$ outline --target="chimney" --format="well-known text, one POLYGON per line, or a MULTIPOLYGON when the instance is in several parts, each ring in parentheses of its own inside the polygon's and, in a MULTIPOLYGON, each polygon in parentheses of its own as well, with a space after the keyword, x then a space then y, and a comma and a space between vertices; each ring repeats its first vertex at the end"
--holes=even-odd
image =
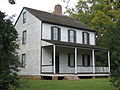
POLYGON ((62 15, 62 6, 59 4, 57 4, 56 6, 55 4, 54 13, 58 15, 62 15))

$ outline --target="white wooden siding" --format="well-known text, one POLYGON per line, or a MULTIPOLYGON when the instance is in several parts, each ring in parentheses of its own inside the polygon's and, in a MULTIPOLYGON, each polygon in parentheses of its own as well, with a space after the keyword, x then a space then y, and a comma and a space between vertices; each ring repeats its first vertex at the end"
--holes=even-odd
POLYGON ((25 53, 26 55, 26 61, 25 65, 26 64, 25 68, 21 68, 21 70, 19 74, 22 75, 40 75, 40 55, 41 51, 40 53, 41 49, 40 50, 41 46, 41 40, 40 42, 41 36, 41 21, 39 20, 27 11, 24 9, 19 18, 15 26, 16 30, 18 31, 19 37, 19 42, 18 42, 20 46, 20 50, 18 51, 19 53, 20 59, 21 57, 21 55, 25 53), (22 46, 22 33, 25 29, 26 30, 27 36, 26 40, 26 44, 23 44, 22 46), (26 23, 23 24, 23 12, 26 12, 26 23))
POLYGON ((90 45, 95 45, 95 32, 92 32, 84 30, 80 30, 72 28, 62 26, 50 24, 44 23, 42 25, 42 39, 46 39, 51 40, 51 26, 59 26, 57 27, 61 28, 61 41, 68 42, 68 30, 71 29, 76 31, 76 43, 78 43, 82 44, 83 43, 82 40, 82 32, 88 32, 90 36, 90 45))

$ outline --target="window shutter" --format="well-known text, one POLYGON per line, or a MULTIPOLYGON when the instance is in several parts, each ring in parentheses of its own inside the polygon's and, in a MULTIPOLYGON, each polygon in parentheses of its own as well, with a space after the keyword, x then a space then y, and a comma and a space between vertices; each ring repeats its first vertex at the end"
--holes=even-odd
POLYGON ((84 32, 82 32, 82 41, 84 45, 84 32))
POLYGON ((53 53, 52 51, 52 67, 54 64, 53 53))
POLYGON ((90 66, 90 55, 87 55, 88 61, 88 66, 90 66))
POLYGON ((75 66, 75 53, 74 55, 74 68, 75 66))
POLYGON ((87 44, 90 44, 89 32, 88 34, 87 32, 87 44))
POLYGON ((76 42, 76 31, 74 31, 74 42, 76 42))
POLYGON ((58 41, 61 41, 61 30, 62 29, 58 28, 58 41))
POLYGON ((51 40, 53 40, 53 27, 51 27, 51 40))
POLYGON ((70 66, 70 54, 68 54, 68 66, 70 66))
POLYGON ((84 53, 82 56, 82 66, 84 66, 84 53))
POLYGON ((68 30, 68 42, 70 42, 70 30, 68 30))

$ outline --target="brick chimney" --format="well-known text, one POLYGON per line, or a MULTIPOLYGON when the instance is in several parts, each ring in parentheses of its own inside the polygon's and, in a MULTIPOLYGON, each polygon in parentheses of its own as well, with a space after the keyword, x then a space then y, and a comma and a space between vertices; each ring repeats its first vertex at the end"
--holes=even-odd
POLYGON ((58 15, 62 15, 62 6, 59 4, 57 4, 56 6, 55 4, 54 13, 58 15))

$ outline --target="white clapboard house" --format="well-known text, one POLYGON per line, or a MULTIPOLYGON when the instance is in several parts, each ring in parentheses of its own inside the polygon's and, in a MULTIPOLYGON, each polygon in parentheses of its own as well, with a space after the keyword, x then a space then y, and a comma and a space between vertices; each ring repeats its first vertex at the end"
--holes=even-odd
POLYGON ((97 46, 96 45, 95 40, 96 34, 95 36, 95 31, 89 28, 88 26, 81 22, 69 17, 62 15, 62 8, 60 5, 56 5, 54 13, 50 13, 26 7, 23 8, 15 24, 15 27, 18 32, 19 36, 19 40, 20 48, 19 53, 21 62, 22 62, 20 74, 21 75, 43 76, 56 76, 56 77, 68 75, 79 76, 109 76, 110 74, 110 53, 108 49, 97 46), (97 51, 101 51, 106 52, 106 54, 108 65, 105 67, 96 67, 95 58, 95 52, 97 51))

